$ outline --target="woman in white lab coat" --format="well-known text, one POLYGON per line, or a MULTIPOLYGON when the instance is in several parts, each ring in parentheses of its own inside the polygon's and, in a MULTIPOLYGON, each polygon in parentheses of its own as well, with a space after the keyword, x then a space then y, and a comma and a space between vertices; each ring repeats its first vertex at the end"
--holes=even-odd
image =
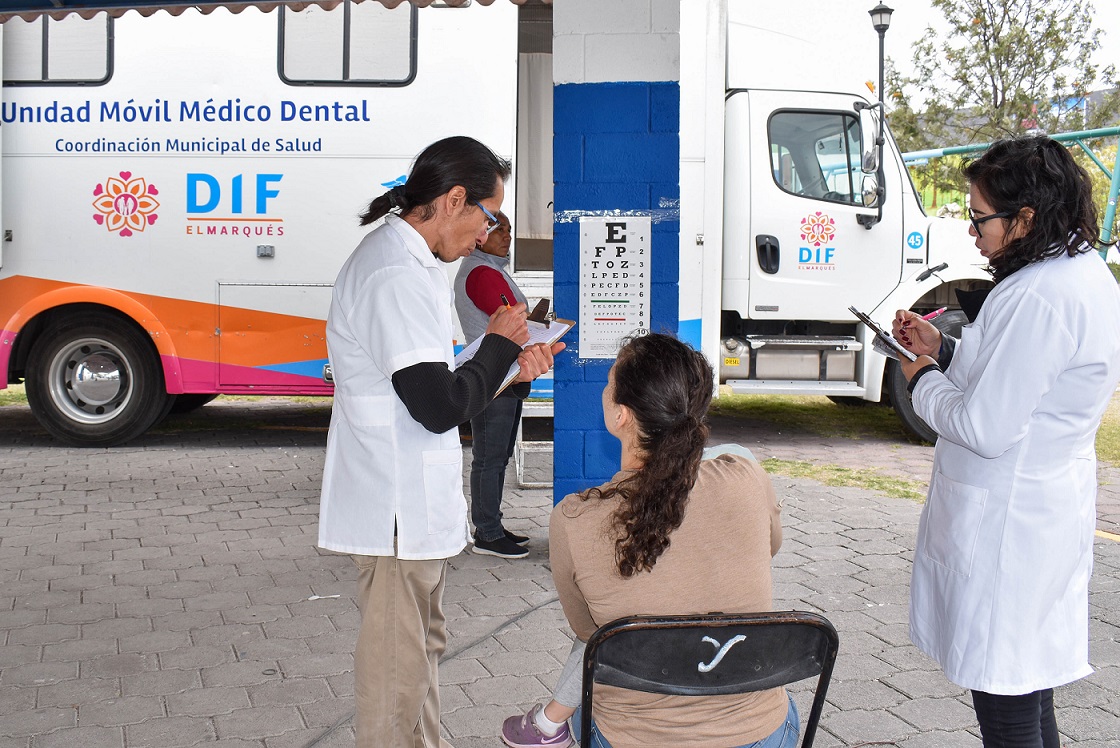
POLYGON ((950 680, 971 690, 985 748, 1059 748, 1052 689, 1091 674, 1088 655, 1088 583, 1092 568, 1096 489, 1095 433, 1120 376, 1120 290, 1100 255, 1089 177, 1062 145, 1044 136, 999 141, 963 171, 970 182, 970 232, 996 283, 958 342, 907 310, 896 313, 894 333, 919 359, 901 364, 910 384, 915 410, 938 434, 929 493, 919 526, 911 586, 910 627, 913 643, 939 662, 950 680))

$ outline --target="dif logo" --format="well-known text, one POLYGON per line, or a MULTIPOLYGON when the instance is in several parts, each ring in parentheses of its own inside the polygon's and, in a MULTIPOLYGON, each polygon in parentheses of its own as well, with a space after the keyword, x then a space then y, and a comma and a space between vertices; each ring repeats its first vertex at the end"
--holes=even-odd
POLYGON ((819 211, 802 218, 800 229, 802 241, 808 245, 799 248, 798 263, 798 270, 817 270, 822 271, 835 270, 835 264, 833 260, 836 248, 828 245, 832 243, 836 236, 836 225, 834 219, 819 211))
POLYGON ((835 247, 819 247, 815 248, 801 247, 799 250, 799 264, 829 265, 833 264, 832 258, 835 252, 835 247))
POLYGON ((226 213, 233 218, 244 215, 248 206, 256 216, 264 216, 268 214, 269 201, 281 194, 276 186, 283 178, 282 174, 235 175, 226 183, 216 176, 208 173, 187 173, 186 178, 186 210, 189 215, 213 219, 214 212, 226 213))

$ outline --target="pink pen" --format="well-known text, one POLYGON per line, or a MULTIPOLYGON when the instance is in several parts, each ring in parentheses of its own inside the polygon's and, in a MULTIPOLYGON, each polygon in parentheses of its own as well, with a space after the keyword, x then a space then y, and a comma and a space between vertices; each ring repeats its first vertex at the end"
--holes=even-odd
POLYGON ((942 307, 926 315, 922 315, 922 319, 928 321, 932 320, 938 317, 947 311, 947 307, 942 307))

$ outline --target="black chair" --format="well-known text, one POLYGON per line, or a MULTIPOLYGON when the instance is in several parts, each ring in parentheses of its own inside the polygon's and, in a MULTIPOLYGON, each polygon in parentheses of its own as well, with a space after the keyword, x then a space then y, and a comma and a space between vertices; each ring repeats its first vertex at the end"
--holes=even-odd
POLYGON ((580 746, 590 746, 593 694, 595 682, 650 693, 691 696, 731 694, 765 690, 819 675, 812 707, 803 732, 802 748, 811 748, 839 647, 836 630, 826 618, 809 612, 790 611, 746 614, 713 614, 693 616, 636 616, 617 619, 598 629, 588 641, 584 657, 580 746))

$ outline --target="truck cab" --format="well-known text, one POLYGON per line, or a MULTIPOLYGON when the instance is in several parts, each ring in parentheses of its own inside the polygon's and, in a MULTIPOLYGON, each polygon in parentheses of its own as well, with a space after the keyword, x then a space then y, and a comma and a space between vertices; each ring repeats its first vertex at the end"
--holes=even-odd
MULTIPOLYGON (((707 85, 709 101, 719 95, 720 106, 708 106, 704 146, 686 142, 686 125, 682 117, 682 241, 692 233, 684 226, 692 219, 686 189, 690 149, 701 151, 707 169, 717 157, 722 179, 704 179, 707 200, 697 235, 721 237, 718 260, 712 247, 706 259, 721 266, 718 342, 705 334, 705 352, 719 364, 719 381, 732 393, 823 395, 838 400, 889 401, 912 432, 931 441, 936 436, 913 413, 900 370, 870 346, 872 334, 848 309, 854 305, 888 329, 897 308, 927 313, 948 306, 938 323, 951 331, 964 323, 954 289, 971 290, 991 284, 964 220, 927 216, 890 132, 880 124, 881 108, 873 97, 831 74, 819 53, 820 41, 792 38, 788 19, 774 18, 774 31, 766 30, 766 19, 751 11, 748 22, 736 22, 735 9, 712 2, 706 32, 708 46, 723 47, 725 58, 723 88, 717 91, 711 73, 690 79, 682 61, 682 101, 685 85, 707 85), (710 209, 715 191, 720 192, 722 212, 710 209), (722 155, 710 141, 722 130, 722 155), (717 112, 722 114, 719 128, 711 128, 717 112)), ((688 27, 682 15, 682 35, 688 27)))

